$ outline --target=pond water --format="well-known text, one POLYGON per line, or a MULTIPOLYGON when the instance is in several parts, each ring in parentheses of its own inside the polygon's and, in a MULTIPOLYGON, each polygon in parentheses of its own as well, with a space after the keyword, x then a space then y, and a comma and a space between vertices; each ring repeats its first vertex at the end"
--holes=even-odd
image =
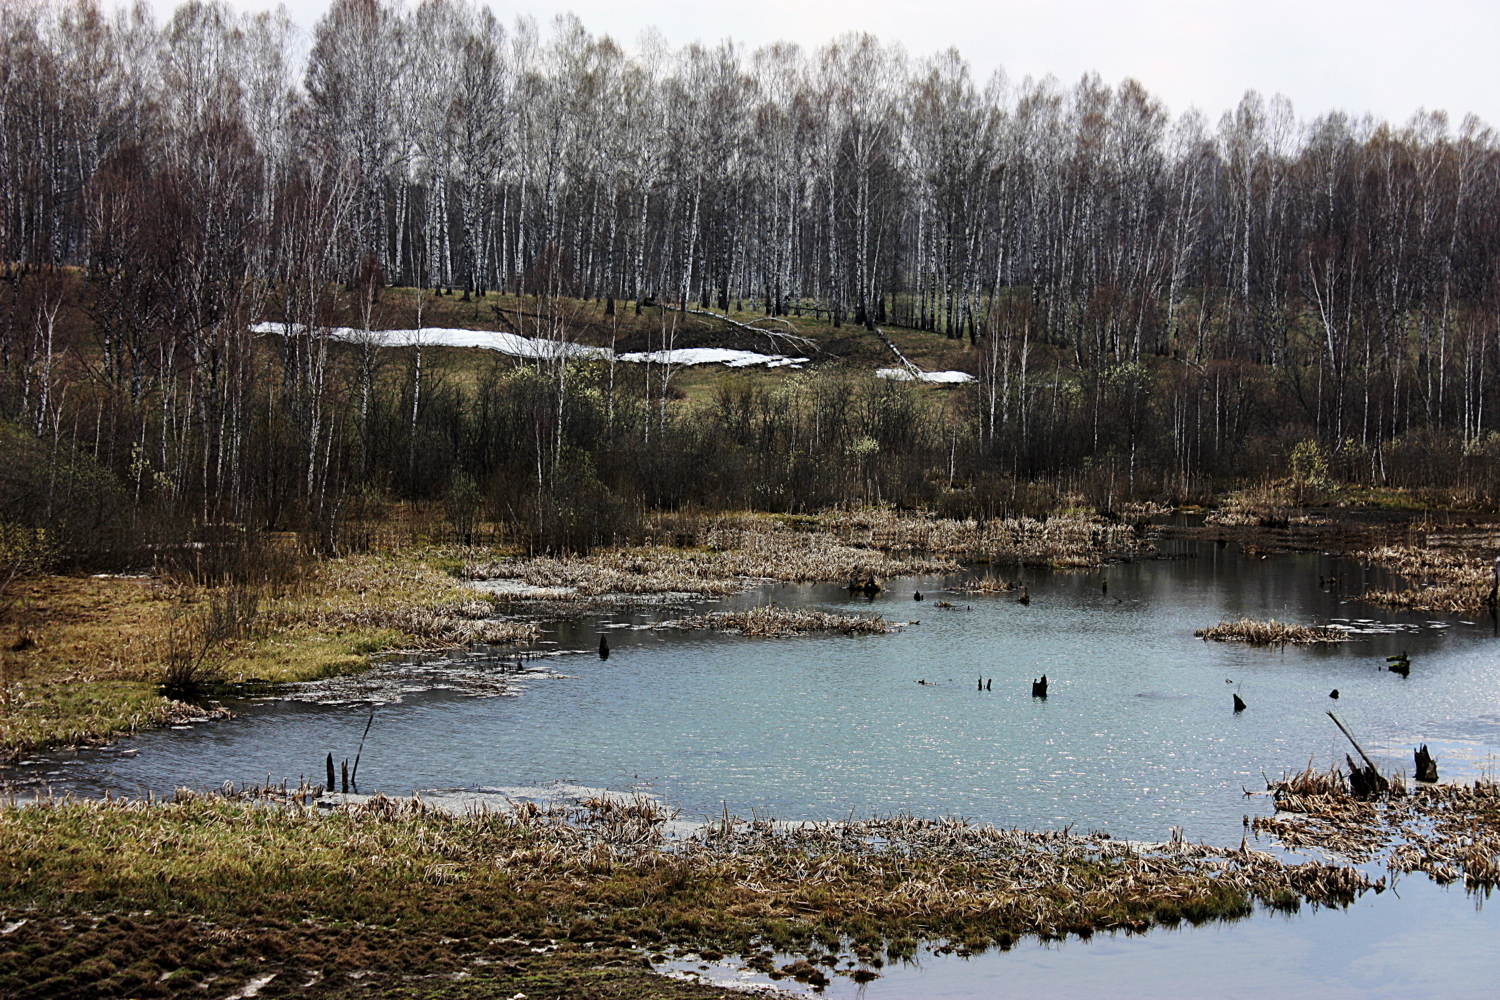
MULTIPOLYGON (((642 791, 663 798, 687 820, 730 813, 804 821, 888 813, 953 814, 996 825, 1106 831, 1117 837, 1164 841, 1178 827, 1188 839, 1238 845, 1246 816, 1269 812, 1264 776, 1342 761, 1349 744, 1325 713, 1333 709, 1382 767, 1411 769, 1412 748, 1427 743, 1445 780, 1495 774, 1500 768, 1500 650, 1493 621, 1388 612, 1352 596, 1389 582, 1384 573, 1315 553, 1249 557, 1237 547, 1182 542, 1164 558, 1075 573, 988 567, 1025 583, 1031 597, 944 594, 967 577, 904 579, 872 599, 829 586, 768 587, 694 608, 725 609, 773 601, 919 622, 891 636, 760 639, 644 627, 683 614, 682 607, 587 615, 551 626, 540 657, 507 678, 507 697, 475 697, 430 683, 451 674, 492 678, 500 663, 479 654, 395 665, 367 677, 305 692, 306 700, 233 703, 234 721, 141 734, 109 750, 36 760, 4 773, 10 781, 84 793, 169 794, 174 787, 322 778, 325 753, 352 759, 371 712, 361 694, 390 701, 377 709, 358 770, 360 792, 456 792, 544 798, 580 787, 642 791), (1242 616, 1348 627, 1353 642, 1272 649, 1203 642, 1193 630, 1242 616), (1412 658, 1409 678, 1387 671, 1385 656, 1405 651, 1412 658), (1031 680, 1047 674, 1047 699, 1031 698, 1031 680), (613 655, 601 661, 594 651, 607 633, 613 655), (1249 707, 1235 714, 1234 693, 1249 707)), ((1336 926, 1436 920, 1451 938, 1494 941, 1495 919, 1454 892, 1426 885, 1330 916, 1256 919, 1233 927, 1031 948, 966 961, 940 959, 871 984, 870 997, 916 973, 922 995, 997 995, 984 976, 1052 975, 1061 956, 1089 956, 1088 969, 1042 992, 1083 992, 1089 975, 1181 951, 1206 958, 1226 940, 1253 954, 1279 934, 1312 939, 1336 926)), ((1433 993, 1491 995, 1500 975, 1451 962, 1433 993)), ((1321 977, 1324 966, 1309 953, 1304 969, 1321 977)), ((1305 952, 1276 945, 1278 963, 1305 952)), ((492 692, 490 683, 455 687, 492 692)))

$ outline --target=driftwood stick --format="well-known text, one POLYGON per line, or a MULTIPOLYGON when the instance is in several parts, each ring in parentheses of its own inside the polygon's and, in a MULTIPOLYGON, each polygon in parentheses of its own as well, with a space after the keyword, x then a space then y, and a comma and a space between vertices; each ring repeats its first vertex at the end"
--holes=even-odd
POLYGON ((371 712, 360 741, 358 747, 353 769, 350 775, 350 781, 357 793, 357 772, 364 743, 372 725, 375 715, 376 707, 372 705, 371 712))
POLYGON ((1326 714, 1330 717, 1349 740, 1354 747, 1361 755, 1367 766, 1378 773, 1378 769, 1367 753, 1361 747, 1344 724, 1335 716, 1333 712, 1329 711, 1326 714))

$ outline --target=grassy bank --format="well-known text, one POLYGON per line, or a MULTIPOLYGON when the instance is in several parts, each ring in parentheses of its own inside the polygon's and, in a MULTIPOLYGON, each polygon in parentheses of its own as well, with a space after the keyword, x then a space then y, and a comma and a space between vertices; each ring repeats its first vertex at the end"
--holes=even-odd
POLYGON ((188 573, 120 577, 41 576, 18 582, 3 654, 3 701, 0 705, 0 754, 13 759, 31 749, 96 743, 140 729, 204 717, 206 709, 183 700, 189 694, 211 696, 223 685, 307 680, 363 670, 372 651, 439 647, 474 641, 505 642, 532 640, 539 633, 531 623, 487 621, 494 604, 416 557, 359 556, 336 560, 305 560, 278 579, 229 579, 211 586, 195 582, 188 573))
POLYGON ((1184 844, 1130 845, 1103 837, 1001 830, 950 820, 892 819, 793 827, 724 818, 684 841, 662 840, 660 810, 650 801, 591 803, 580 810, 451 816, 387 799, 324 811, 294 795, 277 801, 188 796, 172 803, 60 802, 0 809, 0 903, 7 944, 0 962, 0 994, 19 997, 218 995, 271 975, 259 995, 496 996, 709 996, 646 977, 642 957, 738 955, 746 967, 816 982, 837 975, 868 980, 927 941, 961 953, 1008 946, 1023 934, 1050 938, 1243 916, 1259 904, 1294 910, 1302 901, 1343 905, 1370 884, 1356 869, 1325 864, 1285 865, 1260 852, 1184 844))

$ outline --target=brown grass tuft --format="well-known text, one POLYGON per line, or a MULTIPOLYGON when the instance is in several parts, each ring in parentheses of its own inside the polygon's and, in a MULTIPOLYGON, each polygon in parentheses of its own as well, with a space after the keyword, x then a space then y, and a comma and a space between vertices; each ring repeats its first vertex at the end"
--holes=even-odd
POLYGON ((1221 622, 1216 626, 1195 631, 1195 637, 1223 642, 1233 641, 1259 645, 1305 644, 1339 642, 1346 641, 1350 638, 1345 632, 1330 628, 1283 623, 1274 619, 1263 621, 1244 618, 1231 622, 1221 622))

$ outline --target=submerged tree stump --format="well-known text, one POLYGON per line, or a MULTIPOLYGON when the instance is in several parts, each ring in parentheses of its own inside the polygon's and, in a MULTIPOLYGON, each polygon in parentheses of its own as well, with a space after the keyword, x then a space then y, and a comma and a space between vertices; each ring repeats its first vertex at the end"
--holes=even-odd
POLYGON ((1438 781, 1438 773, 1435 759, 1429 752, 1427 745, 1423 744, 1420 748, 1414 751, 1415 772, 1416 780, 1428 783, 1434 783, 1438 781))
POLYGON ((1046 699, 1048 695, 1048 681, 1047 677, 1044 673, 1039 679, 1034 679, 1032 683, 1032 697, 1046 699))
POLYGON ((1389 791, 1389 783, 1372 764, 1362 767, 1356 765, 1346 753, 1346 761, 1350 769, 1349 784, 1351 793, 1355 798, 1368 799, 1381 797, 1389 791))

